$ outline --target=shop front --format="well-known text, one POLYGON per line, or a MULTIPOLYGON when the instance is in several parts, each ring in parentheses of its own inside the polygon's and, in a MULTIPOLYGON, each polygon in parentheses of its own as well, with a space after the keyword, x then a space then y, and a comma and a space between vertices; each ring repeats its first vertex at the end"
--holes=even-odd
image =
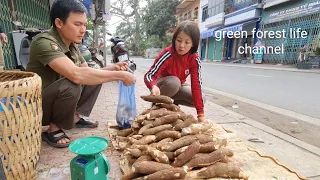
POLYGON ((257 41, 256 34, 253 30, 254 28, 259 29, 259 25, 261 16, 261 1, 257 0, 247 0, 235 1, 225 0, 225 13, 226 11, 224 26, 223 28, 219 29, 220 36, 223 36, 225 40, 224 46, 223 59, 226 60, 230 60, 247 59, 252 58, 252 53, 249 51, 242 52, 238 50, 242 47, 248 46, 253 47, 256 41, 257 41), (237 36, 238 33, 241 36, 237 36))
POLYGON ((211 28, 201 33, 202 45, 201 46, 201 59, 214 60, 221 60, 222 56, 222 50, 224 39, 219 39, 215 37, 216 31, 222 26, 216 26, 218 27, 211 28))
POLYGON ((263 31, 286 31, 286 36, 281 38, 271 38, 267 37, 262 40, 268 46, 277 46, 282 43, 284 48, 284 53, 278 54, 264 54, 263 61, 268 63, 294 64, 298 61, 300 53, 307 53, 307 55, 312 55, 314 47, 314 41, 320 38, 320 0, 305 0, 297 1, 291 0, 291 1, 283 3, 279 6, 272 6, 264 9, 262 19, 262 23, 263 31), (298 34, 298 32, 305 32, 305 36, 289 36, 293 33, 298 34))
POLYGON ((223 37, 225 40, 225 52, 224 59, 226 60, 243 59, 247 59, 252 57, 251 52, 247 51, 243 52, 241 52, 239 48, 248 46, 253 47, 255 43, 255 34, 253 33, 253 29, 257 27, 259 23, 259 19, 251 19, 253 20, 246 21, 238 24, 226 26, 218 31, 217 33, 217 37, 223 37))

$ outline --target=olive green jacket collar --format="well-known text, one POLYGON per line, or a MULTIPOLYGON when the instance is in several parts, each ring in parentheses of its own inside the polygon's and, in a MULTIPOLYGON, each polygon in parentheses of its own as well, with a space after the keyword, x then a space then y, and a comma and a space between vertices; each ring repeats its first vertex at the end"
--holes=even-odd
POLYGON ((69 52, 72 46, 75 47, 75 44, 73 43, 70 44, 70 48, 68 48, 62 40, 61 36, 60 35, 56 29, 52 27, 49 31, 49 35, 50 34, 56 38, 59 44, 62 49, 63 53, 65 53, 69 52))

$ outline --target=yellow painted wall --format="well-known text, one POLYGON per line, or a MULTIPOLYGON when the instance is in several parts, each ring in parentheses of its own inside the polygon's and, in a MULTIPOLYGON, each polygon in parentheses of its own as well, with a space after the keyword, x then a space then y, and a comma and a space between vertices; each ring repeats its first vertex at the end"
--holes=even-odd
POLYGON ((197 6, 198 8, 198 18, 199 16, 200 4, 200 0, 195 0, 197 1, 192 2, 192 4, 191 4, 185 8, 180 10, 179 13, 176 14, 177 18, 180 24, 180 19, 181 17, 184 18, 184 15, 190 11, 191 10, 192 10, 191 15, 191 19, 194 19, 194 11, 197 6))

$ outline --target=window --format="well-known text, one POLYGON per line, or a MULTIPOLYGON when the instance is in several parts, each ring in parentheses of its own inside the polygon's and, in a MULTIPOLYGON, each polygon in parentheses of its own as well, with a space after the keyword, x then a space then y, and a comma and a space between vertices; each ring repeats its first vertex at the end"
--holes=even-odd
POLYGON ((186 12, 184 15, 183 21, 187 20, 187 18, 188 14, 186 12))
POLYGON ((182 13, 181 15, 180 13, 178 21, 181 22, 183 21, 182 13))
POLYGON ((187 19, 190 20, 192 19, 192 10, 187 13, 188 14, 187 19))
POLYGON ((198 8, 197 6, 194 10, 194 14, 193 19, 198 19, 198 8))
POLYGON ((209 0, 208 5, 209 6, 208 11, 209 12, 208 16, 211 17, 221 13, 224 11, 224 0, 209 0))
POLYGON ((202 12, 202 22, 204 22, 208 17, 208 6, 204 6, 206 7, 203 7, 202 12))

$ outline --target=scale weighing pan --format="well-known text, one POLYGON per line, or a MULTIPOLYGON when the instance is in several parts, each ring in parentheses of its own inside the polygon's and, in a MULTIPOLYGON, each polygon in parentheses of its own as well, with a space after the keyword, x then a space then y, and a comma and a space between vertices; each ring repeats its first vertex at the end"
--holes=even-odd
POLYGON ((104 138, 97 136, 88 136, 90 137, 81 138, 74 141, 69 145, 69 150, 74 153, 80 155, 91 155, 99 153, 105 150, 108 146, 108 141, 104 138))

